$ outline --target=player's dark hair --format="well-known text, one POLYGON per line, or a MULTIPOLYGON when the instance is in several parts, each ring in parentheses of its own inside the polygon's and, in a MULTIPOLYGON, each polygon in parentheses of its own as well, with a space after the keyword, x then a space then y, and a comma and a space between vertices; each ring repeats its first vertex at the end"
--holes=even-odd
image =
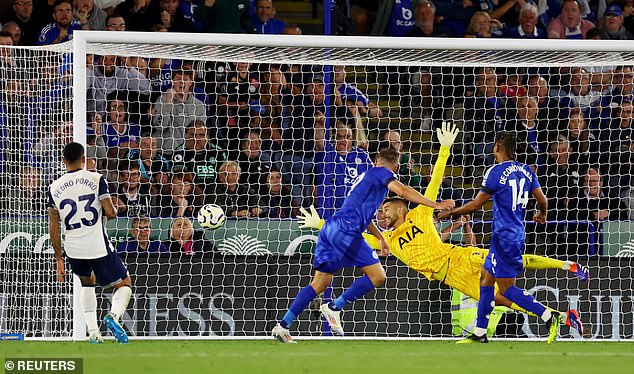
POLYGON ((398 151, 397 151, 392 148, 385 148, 381 150, 377 156, 377 159, 382 160, 386 162, 394 165, 398 165, 399 159, 400 156, 398 151))
POLYGON ((183 77, 187 76, 188 77, 192 80, 194 80, 194 73, 192 70, 188 69, 177 69, 173 71, 172 75, 172 79, 174 79, 177 75, 181 75, 183 77))
POLYGON ((409 206, 408 201, 400 197, 395 197, 389 197, 384 200, 382 204, 390 203, 401 204, 405 207, 408 208, 409 206))
POLYGON ((124 18, 120 13, 116 13, 116 12, 109 15, 107 16, 105 20, 107 26, 108 21, 114 18, 124 18))
POLYGON ((514 134, 510 132, 505 131, 501 131, 496 134, 495 143, 502 147, 509 157, 513 159, 515 158, 516 144, 516 138, 514 134))
POLYGON ((62 4, 67 3, 72 6, 72 2, 69 0, 56 0, 52 6, 53 10, 56 10, 57 7, 62 4))
POLYGON ((75 142, 71 142, 66 145, 63 150, 63 156, 65 160, 69 163, 73 163, 81 159, 84 155, 84 147, 79 143, 75 142))
POLYGON ((138 227, 138 225, 142 222, 151 222, 149 217, 145 216, 146 215, 142 215, 140 216, 134 217, 133 221, 132 222, 132 226, 133 228, 138 227))
POLYGON ((581 4, 579 0, 563 0, 561 4, 562 9, 563 7, 563 5, 567 2, 574 2, 579 8, 581 10, 583 9, 583 5, 581 4))

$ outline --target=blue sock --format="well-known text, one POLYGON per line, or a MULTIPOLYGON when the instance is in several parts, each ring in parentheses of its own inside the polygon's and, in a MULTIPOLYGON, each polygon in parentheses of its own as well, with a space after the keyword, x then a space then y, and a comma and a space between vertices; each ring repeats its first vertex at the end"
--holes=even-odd
MULTIPOLYGON (((477 324, 476 322, 477 329, 484 329, 484 335, 488 327, 490 315, 492 313, 495 303, 494 286, 480 286, 480 298, 478 302, 477 319, 477 324)), ((475 331, 476 336, 482 336, 482 330, 475 331)))
POLYGON ((342 310, 347 305, 351 303, 360 298, 375 288, 369 277, 365 274, 364 276, 354 281, 350 287, 341 295, 338 298, 328 304, 331 310, 342 310))
POLYGON ((289 309, 280 322, 280 325, 284 328, 288 328, 294 321, 297 317, 310 303, 317 295, 315 291, 312 286, 308 285, 301 289, 294 300, 289 309))
POLYGON ((540 317, 542 317, 546 309, 543 305, 535 300, 532 296, 515 286, 511 286, 505 291, 504 296, 511 301, 528 311, 531 312, 540 317))

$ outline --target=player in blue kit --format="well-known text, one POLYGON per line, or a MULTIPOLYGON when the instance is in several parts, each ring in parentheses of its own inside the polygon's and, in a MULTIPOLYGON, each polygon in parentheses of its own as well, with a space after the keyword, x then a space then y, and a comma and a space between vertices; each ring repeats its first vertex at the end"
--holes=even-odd
POLYGON ((332 281, 334 273, 343 267, 358 266, 366 275, 356 280, 340 297, 328 304, 323 304, 320 309, 335 334, 344 335, 340 319, 341 310, 347 305, 366 294, 385 281, 385 272, 380 264, 377 253, 373 251, 361 235, 366 229, 379 240, 382 255, 389 255, 389 246, 372 220, 378 208, 385 198, 389 190, 410 201, 437 209, 451 209, 455 202, 449 200, 438 203, 427 198, 412 188, 404 185, 398 181, 394 172, 398 166, 399 153, 392 149, 383 149, 376 158, 376 165, 360 175, 353 185, 340 210, 327 220, 320 232, 315 250, 313 264, 315 271, 314 277, 309 285, 301 289, 282 320, 272 329, 272 335, 283 343, 295 343, 289 331, 290 326, 298 316, 318 294, 322 293, 332 281))
POLYGON ((97 283, 103 287, 111 287, 115 288, 110 312, 104 317, 103 322, 119 343, 128 343, 128 336, 119 321, 126 309, 132 294, 131 281, 127 270, 107 238, 103 218, 104 214, 109 218, 116 218, 116 211, 110 196, 105 178, 101 174, 85 170, 84 146, 73 141, 63 148, 63 157, 68 172, 51 183, 48 192, 48 205, 50 237, 55 254, 57 267, 57 278, 60 283, 64 281, 65 267, 62 247, 72 268, 72 272, 79 277, 82 286, 79 297, 84 313, 91 343, 104 343, 99 330, 97 319, 97 303, 95 288, 97 283))
MULTIPOLYGON (((438 214, 440 219, 472 213, 480 209, 485 202, 493 197, 493 219, 489 253, 484 263, 481 276, 476 328, 470 336, 458 343, 488 342, 486 334, 490 315, 495 304, 495 285, 497 284, 499 293, 522 308, 538 316, 547 324, 549 331, 548 343, 555 342, 562 319, 562 315, 552 311, 534 299, 531 295, 516 287, 516 278, 523 270, 522 257, 526 232, 523 222, 530 193, 536 198, 538 211, 534 216, 534 221, 544 225, 548 203, 535 174, 530 167, 514 160, 516 141, 514 134, 502 131, 497 133, 493 150, 496 164, 487 170, 479 193, 472 201, 460 207, 438 214)), ((583 330, 577 311, 566 312, 567 324, 575 328, 582 334, 583 330)))

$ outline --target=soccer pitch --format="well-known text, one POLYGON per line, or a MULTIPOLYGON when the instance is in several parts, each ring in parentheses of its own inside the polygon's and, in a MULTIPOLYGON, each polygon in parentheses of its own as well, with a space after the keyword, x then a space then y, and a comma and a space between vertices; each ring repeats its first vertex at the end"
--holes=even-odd
POLYGON ((133 341, 126 345, 120 345, 112 341, 99 345, 70 342, 32 342, 6 341, 0 342, 0 355, 3 364, 6 357, 79 357, 84 359, 84 373, 243 373, 436 373, 441 374, 452 373, 632 373, 634 365, 634 343, 600 342, 558 342, 552 345, 540 342, 495 341, 488 344, 457 345, 452 341, 395 341, 307 340, 294 345, 282 344, 272 340, 154 341, 133 341))

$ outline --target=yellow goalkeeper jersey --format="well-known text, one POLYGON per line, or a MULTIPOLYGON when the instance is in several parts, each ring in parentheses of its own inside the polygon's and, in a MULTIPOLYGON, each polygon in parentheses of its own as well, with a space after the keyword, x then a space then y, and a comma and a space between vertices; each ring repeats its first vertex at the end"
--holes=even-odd
MULTIPOLYGON (((441 270, 449 257, 453 245, 442 242, 433 220, 433 209, 420 205, 407 213, 405 222, 396 229, 383 232, 382 234, 388 243, 392 254, 411 268, 423 274, 429 279, 433 279, 432 274, 441 270)), ((436 200, 446 165, 450 152, 448 147, 441 147, 437 160, 434 166, 431 180, 425 191, 425 196, 432 200, 436 200)), ((380 249, 377 238, 370 234, 364 234, 366 240, 374 249, 380 249)))

